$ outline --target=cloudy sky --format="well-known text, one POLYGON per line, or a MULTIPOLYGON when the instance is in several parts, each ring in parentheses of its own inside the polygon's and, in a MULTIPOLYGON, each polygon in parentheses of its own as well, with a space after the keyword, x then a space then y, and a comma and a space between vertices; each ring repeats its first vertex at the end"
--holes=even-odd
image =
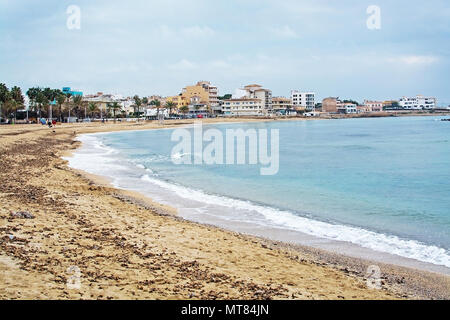
POLYGON ((438 97, 440 104, 450 105, 450 2, 446 0, 353 0, 309 0, 132 0, 128 1, 100 0, 94 1, 66 0, 0 0, 0 80, 9 86, 18 85, 26 89, 31 86, 72 87, 90 94, 99 91, 132 95, 173 95, 179 93, 184 86, 200 80, 209 80, 218 86, 221 94, 233 92, 237 88, 250 83, 259 83, 273 91, 274 96, 288 96, 291 89, 314 90, 319 97, 336 96, 361 100, 398 98, 403 95, 425 94, 438 97), (376 4, 381 10, 381 30, 367 29, 367 7, 376 4), (67 28, 67 7, 77 5, 81 11, 81 29, 67 28))

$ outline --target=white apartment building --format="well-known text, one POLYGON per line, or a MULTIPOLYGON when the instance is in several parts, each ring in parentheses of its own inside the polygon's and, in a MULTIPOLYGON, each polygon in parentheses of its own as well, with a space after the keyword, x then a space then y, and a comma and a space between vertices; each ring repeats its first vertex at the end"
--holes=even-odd
POLYGON ((412 110, 432 109, 436 108, 437 103, 437 99, 433 97, 427 97, 420 95, 418 95, 414 97, 403 97, 399 100, 399 104, 403 109, 412 110))
POLYGON ((337 104, 337 111, 338 113, 349 114, 356 114, 358 111, 357 105, 353 103, 349 103, 341 102, 337 104))
POLYGON ((234 99, 224 100, 224 104, 222 106, 222 111, 225 116, 262 116, 267 114, 267 111, 261 99, 253 98, 241 97, 243 98, 238 98, 234 99))
POLYGON ((315 93, 313 92, 303 92, 294 90, 292 91, 291 92, 291 99, 293 107, 303 107, 309 110, 313 110, 315 107, 315 93))
POLYGON ((250 99, 260 99, 263 106, 266 112, 272 112, 272 91, 267 89, 262 88, 262 86, 257 84, 246 85, 243 89, 238 89, 234 95, 233 94, 233 99, 249 98, 250 99))

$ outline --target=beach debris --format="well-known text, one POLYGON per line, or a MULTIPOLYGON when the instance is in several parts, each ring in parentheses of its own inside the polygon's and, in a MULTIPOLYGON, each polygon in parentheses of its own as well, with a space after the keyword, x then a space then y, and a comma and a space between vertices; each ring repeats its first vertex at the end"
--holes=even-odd
POLYGON ((8 237, 12 242, 14 240, 15 236, 13 235, 8 235, 8 237))
POLYGON ((11 217, 15 218, 28 219, 34 219, 34 215, 33 215, 30 213, 25 211, 21 212, 20 211, 18 212, 11 212, 11 217))

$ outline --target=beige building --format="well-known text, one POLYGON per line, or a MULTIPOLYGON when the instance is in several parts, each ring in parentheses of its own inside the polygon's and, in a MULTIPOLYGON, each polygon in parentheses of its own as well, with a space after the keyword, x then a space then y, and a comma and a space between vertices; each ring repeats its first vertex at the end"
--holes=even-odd
POLYGON ((333 113, 337 113, 338 109, 338 98, 333 97, 329 97, 322 100, 322 111, 325 112, 333 113))
POLYGON ((124 101, 125 100, 122 96, 118 95, 108 94, 104 94, 103 92, 99 92, 96 94, 84 96, 83 101, 86 101, 87 103, 92 102, 96 104, 102 115, 106 115, 108 111, 108 105, 112 103, 117 102, 122 106, 122 111, 127 111, 129 106, 125 104, 124 101))
POLYGON ((224 100, 224 103, 222 107, 223 114, 227 116, 262 116, 266 114, 265 107, 260 99, 243 97, 244 98, 240 98, 224 100))
POLYGON ((173 102, 176 106, 176 108, 180 109, 181 107, 190 105, 189 104, 189 101, 184 97, 180 94, 181 95, 167 97, 165 98, 165 102, 173 102))
POLYGON ((207 81, 200 81, 195 85, 191 86, 187 86, 183 88, 182 93, 176 96, 167 97, 165 102, 172 102, 176 104, 177 108, 180 108, 184 106, 204 106, 211 107, 219 105, 218 94, 218 88, 207 81))
POLYGON ((364 105, 369 111, 367 112, 379 112, 383 111, 383 102, 381 101, 374 101, 366 100, 364 101, 364 105))
POLYGON ((368 113, 372 112, 371 108, 365 105, 361 105, 356 107, 357 109, 357 113, 368 113))
POLYGON ((212 107, 220 105, 219 104, 218 94, 218 90, 217 86, 211 85, 212 84, 208 81, 199 81, 196 86, 200 86, 204 88, 209 94, 208 104, 212 107))
POLYGON ((272 100, 272 109, 274 112, 278 112, 288 110, 293 110, 293 106, 291 102, 291 99, 283 97, 273 97, 272 100))

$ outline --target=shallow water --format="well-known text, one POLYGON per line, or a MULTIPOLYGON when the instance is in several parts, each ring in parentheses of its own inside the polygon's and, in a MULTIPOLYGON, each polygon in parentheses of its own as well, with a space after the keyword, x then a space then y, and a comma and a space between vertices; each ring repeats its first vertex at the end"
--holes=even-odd
POLYGON ((258 230, 258 235, 264 235, 264 230, 271 230, 270 234, 289 234, 289 240, 295 240, 295 232, 324 239, 343 242, 369 249, 429 263, 450 267, 450 124, 431 117, 389 118, 275 122, 225 124, 204 126, 204 130, 213 127, 223 132, 228 128, 280 129, 280 166, 278 174, 273 176, 260 176, 260 165, 174 165, 169 157, 175 143, 170 141, 172 130, 159 130, 120 132, 82 136, 83 146, 70 160, 71 166, 96 174, 111 177, 117 187, 139 191, 149 195, 155 200, 178 207, 180 215, 192 220, 226 226, 238 226, 240 231, 258 230))

